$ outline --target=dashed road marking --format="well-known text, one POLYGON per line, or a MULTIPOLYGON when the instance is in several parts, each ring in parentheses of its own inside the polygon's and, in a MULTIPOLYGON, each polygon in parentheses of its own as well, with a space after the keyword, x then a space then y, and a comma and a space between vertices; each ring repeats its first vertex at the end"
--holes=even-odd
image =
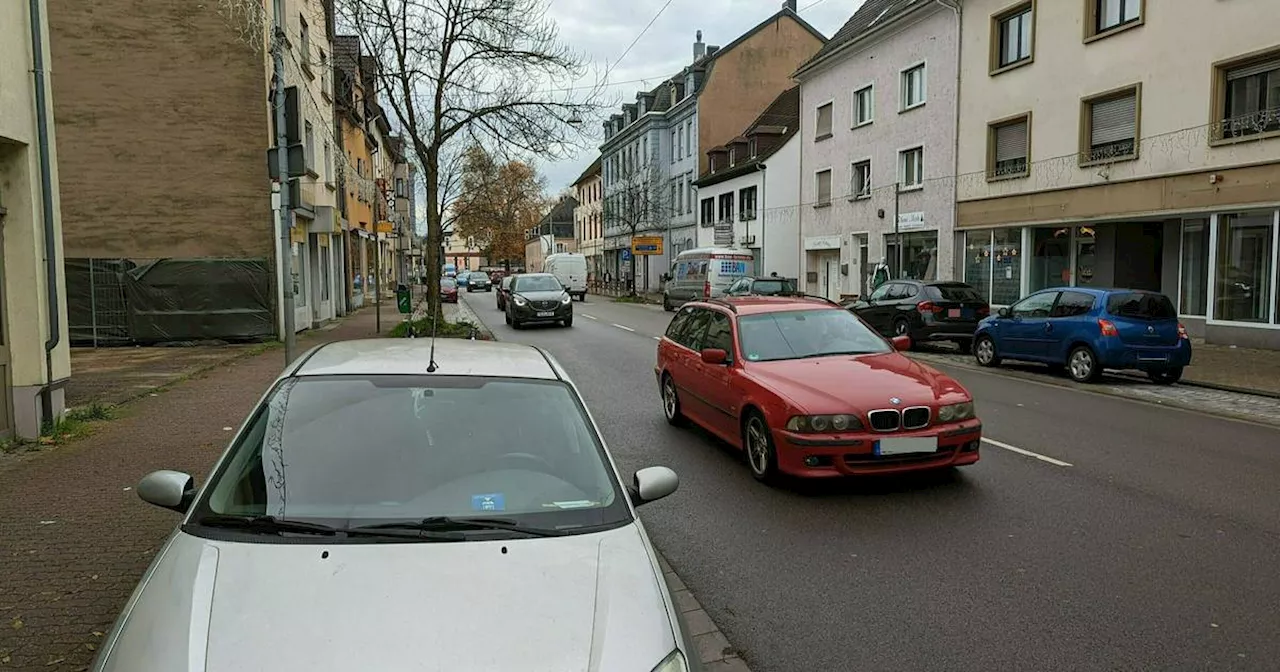
POLYGON ((1030 451, 998 441, 983 437, 982 441, 993 446, 1000 448, 1019 454, 1030 457, 1061 467, 1069 467, 1073 466, 1072 464, 1030 451))
POLYGON ((630 332, 635 332, 635 329, 621 324, 613 323, 612 326, 630 332))
POLYGON ((587 319, 595 320, 599 319, 594 316, 586 314, 582 314, 582 318, 583 317, 587 319))

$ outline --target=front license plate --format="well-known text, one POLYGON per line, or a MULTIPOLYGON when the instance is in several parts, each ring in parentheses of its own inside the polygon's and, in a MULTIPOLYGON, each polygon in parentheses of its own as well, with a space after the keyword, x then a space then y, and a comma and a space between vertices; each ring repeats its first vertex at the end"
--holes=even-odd
POLYGON ((551 311, 540 311, 536 313, 536 317, 552 317, 555 313, 551 311))
POLYGON ((902 438, 888 438, 877 441, 875 447, 875 454, 881 456, 935 452, 938 447, 938 437, 904 437, 902 438))

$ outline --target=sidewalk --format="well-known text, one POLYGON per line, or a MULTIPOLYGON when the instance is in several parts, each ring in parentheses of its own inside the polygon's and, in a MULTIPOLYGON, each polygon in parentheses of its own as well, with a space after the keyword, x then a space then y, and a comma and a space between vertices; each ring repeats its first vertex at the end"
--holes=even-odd
POLYGON ((1280 350, 1262 350, 1207 344, 1197 339, 1193 341, 1193 364, 1184 370, 1183 383, 1197 384, 1235 391, 1280 397, 1280 350))

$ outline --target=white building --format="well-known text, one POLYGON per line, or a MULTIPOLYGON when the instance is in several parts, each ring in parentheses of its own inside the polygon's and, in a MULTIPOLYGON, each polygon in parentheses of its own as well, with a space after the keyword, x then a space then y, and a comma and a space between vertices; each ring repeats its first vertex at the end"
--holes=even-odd
POLYGON ((708 153, 709 170, 696 181, 699 223, 695 247, 735 247, 750 250, 755 258, 755 275, 775 273, 784 277, 798 277, 801 267, 799 220, 800 191, 799 176, 801 142, 799 130, 800 87, 793 87, 779 96, 742 134, 727 144, 713 148, 708 153))
POLYGON ((801 85, 801 224, 808 292, 834 298, 865 293, 874 265, 887 262, 894 276, 929 280, 954 278, 955 149, 958 77, 958 16, 940 2, 905 3, 894 0, 868 0, 821 50, 794 74, 801 85))

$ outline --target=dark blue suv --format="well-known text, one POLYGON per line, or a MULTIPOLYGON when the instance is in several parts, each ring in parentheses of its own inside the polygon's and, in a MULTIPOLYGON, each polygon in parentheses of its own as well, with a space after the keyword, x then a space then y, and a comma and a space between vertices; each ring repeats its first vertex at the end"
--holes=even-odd
POLYGON ((1178 381, 1192 354, 1190 341, 1171 300, 1163 294, 1141 290, 1073 288, 1042 289, 978 323, 973 348, 977 362, 983 366, 997 366, 1005 359, 1046 363, 1056 369, 1063 369, 1077 382, 1096 381, 1104 369, 1144 371, 1155 383, 1170 384, 1178 381))

